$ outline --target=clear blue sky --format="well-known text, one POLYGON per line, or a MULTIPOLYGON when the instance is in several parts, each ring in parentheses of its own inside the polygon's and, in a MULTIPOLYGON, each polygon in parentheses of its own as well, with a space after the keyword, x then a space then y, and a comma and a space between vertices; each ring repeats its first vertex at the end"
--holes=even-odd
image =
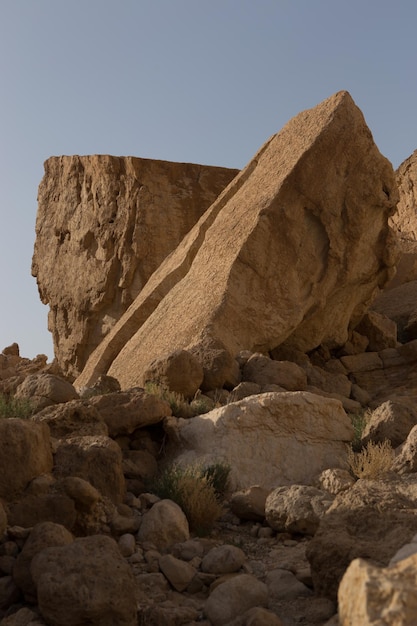
POLYGON ((37 187, 43 175, 43 162, 52 155, 105 153, 242 168, 269 136, 278 131, 291 117, 342 89, 347 89, 363 112, 380 150, 396 167, 417 148, 417 4, 416 0, 175 0, 0 0, 0 61, 1 83, 0 114, 0 278, 1 284, 0 349, 17 340, 23 356, 32 357, 41 352, 52 358, 52 340, 47 328, 47 308, 40 303, 36 283, 30 272, 37 204, 37 187))

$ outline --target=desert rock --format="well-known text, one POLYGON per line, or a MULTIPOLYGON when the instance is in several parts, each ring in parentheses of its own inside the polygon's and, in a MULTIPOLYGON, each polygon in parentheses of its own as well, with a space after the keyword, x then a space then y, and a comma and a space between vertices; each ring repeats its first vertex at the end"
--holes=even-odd
POLYGON ((88 356, 126 310, 165 257, 172 251, 223 189, 236 174, 238 170, 127 157, 117 157, 105 155, 52 157, 45 162, 45 173, 39 188, 35 246, 31 273, 36 277, 42 302, 50 306, 49 328, 53 335, 55 355, 64 372, 74 377, 82 370, 88 356))
POLYGON ((393 566, 384 568, 378 567, 362 559, 356 559, 351 563, 342 580, 338 591, 339 609, 339 620, 340 626, 349 626, 355 624, 363 626, 373 626, 377 624, 397 624, 401 626, 414 626, 417 622, 417 605, 415 591, 417 580, 417 555, 413 555, 393 566))
POLYGON ((121 626, 136 626, 137 622, 134 582, 133 574, 121 555, 115 541, 108 537, 98 535, 78 539, 65 546, 45 548, 32 559, 31 572, 36 585, 37 597, 39 608, 47 623, 64 625, 85 624, 117 624, 121 626))
POLYGON ((8 419, 0 419, 0 497, 9 500, 23 491, 30 481, 37 476, 52 471, 53 462, 49 429, 46 424, 38 424, 18 418, 10 418, 8 419))
POLYGON ((263 146, 244 170, 233 180, 168 259, 162 264, 124 316, 92 357, 80 379, 84 385, 107 371, 120 381, 122 388, 141 383, 145 369, 154 358, 177 349, 195 349, 200 343, 221 342, 232 356, 244 349, 265 352, 283 343, 306 352, 321 344, 342 345, 347 341, 349 323, 358 323, 377 291, 392 276, 396 253, 393 237, 387 223, 398 199, 392 166, 378 151, 361 113, 347 92, 339 92, 312 109, 299 114, 263 146))
POLYGON ((353 438, 353 430, 350 420, 337 400, 322 397, 306 392, 285 392, 281 393, 267 393, 247 398, 214 410, 209 413, 186 420, 179 419, 176 423, 179 451, 175 456, 176 461, 183 465, 199 462, 207 466, 221 461, 231 465, 230 482, 233 489, 244 489, 256 484, 269 488, 293 483, 308 484, 316 474, 329 467, 340 467, 346 460, 346 443, 353 438))

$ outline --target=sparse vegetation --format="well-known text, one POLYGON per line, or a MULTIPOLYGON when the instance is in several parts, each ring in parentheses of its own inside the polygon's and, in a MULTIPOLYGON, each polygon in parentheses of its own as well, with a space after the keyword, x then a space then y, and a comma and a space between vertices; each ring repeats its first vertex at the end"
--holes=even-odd
POLYGON ((191 402, 188 402, 181 394, 174 392, 159 384, 151 381, 145 382, 145 391, 150 394, 155 395, 169 403, 172 413, 176 417, 188 418, 208 412, 214 408, 214 403, 198 392, 191 402))
POLYGON ((369 441, 367 444, 360 452, 355 452, 353 445, 348 447, 348 461, 350 469, 353 475, 358 478, 363 478, 374 479, 378 478, 385 472, 390 471, 394 457, 394 452, 389 441, 387 441, 376 443, 369 441))
POLYGON ((15 417, 25 419, 32 415, 33 409, 30 400, 21 398, 9 397, 3 394, 0 394, 0 418, 8 418, 15 417))
POLYGON ((200 535, 207 534, 212 528, 217 519, 222 515, 221 497, 226 493, 228 477, 231 469, 227 466, 219 463, 204 468, 198 465, 183 467, 175 465, 163 471, 151 487, 152 491, 161 498, 169 498, 178 504, 184 512, 188 520, 191 529, 200 535))
POLYGON ((354 452, 359 452, 362 446, 361 441, 364 429, 371 415, 371 411, 369 409, 360 413, 350 414, 351 421, 354 431, 354 438, 352 442, 352 445, 354 452))

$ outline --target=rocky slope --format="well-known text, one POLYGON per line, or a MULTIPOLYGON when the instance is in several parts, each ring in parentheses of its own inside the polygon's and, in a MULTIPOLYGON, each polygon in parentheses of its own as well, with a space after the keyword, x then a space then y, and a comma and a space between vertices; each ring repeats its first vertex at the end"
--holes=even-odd
MULTIPOLYGON (((91 348, 70 336, 66 354, 50 365, 42 354, 33 361, 20 357, 17 343, 4 349, 0 357, 0 621, 3 626, 145 626, 377 626, 414 626, 417 622, 415 587, 417 576, 416 512, 417 508, 417 350, 413 224, 415 220, 416 152, 397 172, 400 202, 397 213, 391 216, 397 193, 390 166, 377 150, 361 115, 344 91, 294 119, 260 151, 250 167, 235 178, 148 281, 125 314, 118 305, 132 287, 111 284, 102 319, 87 296, 81 328, 103 335, 103 320, 114 296, 120 318, 94 351, 76 385, 69 381, 74 373, 91 348), (400 258, 397 275, 364 315, 372 293, 390 277, 394 255, 389 220, 397 234, 400 258), (102 374, 133 344, 141 355, 132 350, 119 379, 102 374), (229 471, 226 492, 214 494, 207 472, 229 471), (210 320, 198 349, 192 344, 202 328, 189 323, 197 309, 210 320), (276 289, 284 303, 300 303, 293 320, 275 312, 283 304, 272 299, 276 289), (142 362, 146 391, 130 372, 142 362), (184 284, 198 304, 180 303, 184 284), (226 288, 216 305, 222 270, 227 274, 226 288), (178 499, 173 476, 183 476, 182 499, 178 499), (169 343, 185 327, 189 343, 169 343), (250 349, 241 350, 240 339, 251 336, 250 349), (298 242, 295 266, 290 260, 298 242)), ((96 255, 92 266, 105 295, 113 266, 128 268, 131 261, 121 232, 120 249, 110 223, 101 223, 86 247, 96 255), (113 256, 105 261, 106 240, 113 256)), ((135 197, 133 178, 126 182, 124 167, 134 169, 134 162, 86 156, 84 166, 110 172, 106 184, 118 190, 118 213, 130 219, 129 197, 135 197), (123 196, 125 183, 132 191, 123 196)), ((88 187, 79 157, 51 160, 67 200, 79 199, 88 187)), ((76 221, 69 228, 57 223, 60 250, 73 254, 70 242, 77 239, 76 221)), ((85 196, 88 217, 107 214, 106 199, 95 193, 85 196)), ((94 175, 88 184, 97 191, 99 176, 94 175)), ((65 270, 57 252, 57 276, 65 270)), ((44 181, 44 191, 55 184, 48 176, 44 181)), ((74 209, 63 201, 62 216, 74 209)), ((59 192, 47 202, 60 204, 59 192)))

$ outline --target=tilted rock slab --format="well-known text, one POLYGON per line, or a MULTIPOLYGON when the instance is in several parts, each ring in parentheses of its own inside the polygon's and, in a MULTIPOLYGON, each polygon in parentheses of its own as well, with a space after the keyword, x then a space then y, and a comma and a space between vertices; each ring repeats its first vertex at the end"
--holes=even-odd
POLYGON ((265 352, 285 343, 306 352, 321 344, 342 345, 347 341, 349 322, 358 322, 377 291, 390 278, 395 258, 393 237, 387 223, 398 199, 392 166, 379 152, 361 113, 348 93, 343 91, 295 117, 263 146, 248 165, 229 185, 170 256, 153 275, 135 301, 92 356, 76 385, 86 385, 108 370, 125 388, 142 383, 143 372, 153 359, 181 348, 198 352, 201 345, 221 344, 234 356, 242 349, 265 352))
POLYGON ((137 158, 102 155, 80 156, 51 157, 44 163, 45 173, 39 187, 36 239, 31 273, 36 277, 42 302, 50 305, 49 328, 53 335, 55 355, 64 372, 75 377, 82 369, 89 355, 133 301, 149 278, 168 254, 172 251, 224 188, 236 174, 238 170, 137 158))
POLYGON ((230 481, 232 490, 244 489, 253 485, 259 485, 265 488, 274 488, 280 485, 301 484, 310 484, 313 478, 325 468, 342 466, 346 461, 346 443, 353 438, 353 429, 350 420, 339 401, 305 392, 284 392, 280 393, 267 393, 250 397, 194 418, 176 420, 171 436, 175 437, 175 449, 182 451, 174 456, 179 465, 198 464, 205 466, 218 463, 227 463, 231 466, 230 481))

